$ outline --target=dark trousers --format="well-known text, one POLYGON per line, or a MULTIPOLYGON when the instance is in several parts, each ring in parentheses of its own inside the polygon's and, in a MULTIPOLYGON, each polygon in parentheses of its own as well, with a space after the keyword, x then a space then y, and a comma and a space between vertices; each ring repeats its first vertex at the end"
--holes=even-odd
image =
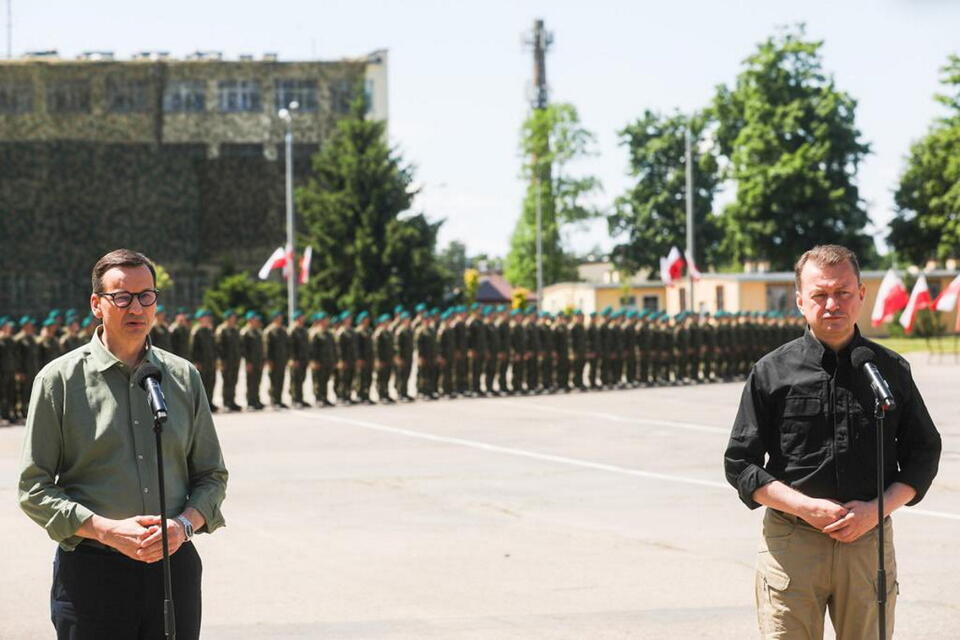
MULTIPOLYGON (((55 557, 53 583, 51 591, 51 616, 59 640, 163 640, 163 599, 164 595, 162 562, 148 564, 131 559, 115 551, 104 550, 81 544, 74 552, 68 552, 58 549, 55 557)), ((171 558, 172 587, 176 622, 176 636, 178 640, 195 640, 199 638, 201 619, 201 584, 202 564, 194 546, 188 541, 171 558)))

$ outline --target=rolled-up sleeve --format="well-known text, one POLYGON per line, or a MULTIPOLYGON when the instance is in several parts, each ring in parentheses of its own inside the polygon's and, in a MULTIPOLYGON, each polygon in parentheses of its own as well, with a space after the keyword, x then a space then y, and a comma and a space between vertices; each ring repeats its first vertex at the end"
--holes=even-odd
POLYGON ((748 376, 730 438, 724 457, 725 474, 728 481, 737 491, 742 502, 752 510, 762 506, 752 498, 755 491, 777 479, 763 468, 767 449, 766 440, 770 413, 766 404, 765 396, 759 387, 756 367, 748 376))
POLYGON ((190 368, 190 387, 194 396, 194 423, 195 429, 187 458, 189 478, 189 495, 185 506, 197 509, 205 519, 205 525, 199 531, 209 533, 226 524, 221 511, 221 506, 226 494, 226 488, 228 476, 209 406, 199 373, 194 367, 190 368))
POLYGON ((32 388, 21 458, 18 492, 18 498, 21 509, 34 521, 46 530, 51 539, 59 543, 71 538, 83 523, 94 514, 90 509, 71 499, 63 489, 56 484, 62 452, 61 420, 63 405, 63 389, 52 370, 37 375, 32 388))
POLYGON ((916 495, 906 506, 911 506, 920 502, 930 487, 937 473, 942 445, 941 438, 929 414, 921 396, 908 370, 907 374, 905 401, 897 432, 897 456, 898 470, 892 480, 906 484, 915 489, 916 495))

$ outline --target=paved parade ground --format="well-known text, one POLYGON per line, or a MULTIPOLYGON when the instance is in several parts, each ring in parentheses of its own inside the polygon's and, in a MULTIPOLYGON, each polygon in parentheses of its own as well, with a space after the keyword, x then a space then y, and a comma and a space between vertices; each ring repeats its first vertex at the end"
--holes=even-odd
MULTIPOLYGON (((722 456, 743 383, 733 383, 505 398, 445 400, 404 405, 219 414, 215 419, 231 477, 224 511, 228 527, 197 541, 204 566, 204 639, 359 638, 449 639, 756 638, 752 568, 760 534, 760 510, 749 512, 722 478, 722 456)), ((957 638, 960 621, 960 367, 952 357, 934 363, 923 353, 911 355, 915 376, 945 443, 940 473, 924 502, 895 515, 900 591, 895 637, 912 640, 957 638)), ((54 543, 17 508, 15 484, 23 427, 0 428, 0 640, 34 640, 53 637, 47 608, 54 543)))

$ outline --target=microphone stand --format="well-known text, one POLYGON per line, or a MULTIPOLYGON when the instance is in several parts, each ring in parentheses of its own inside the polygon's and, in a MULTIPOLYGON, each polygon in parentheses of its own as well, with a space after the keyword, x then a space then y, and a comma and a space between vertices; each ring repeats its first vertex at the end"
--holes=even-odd
POLYGON ((172 592, 172 584, 167 529, 166 504, 164 476, 163 470, 161 436, 163 423, 167 420, 166 412, 155 414, 154 425, 157 458, 162 547, 163 556, 162 560, 164 583, 164 600, 163 604, 164 636, 170 640, 175 640, 176 632, 175 615, 172 592))
POLYGON ((878 536, 878 571, 877 575, 878 603, 878 640, 886 640, 886 622, 885 609, 887 596, 884 551, 884 433, 884 425, 885 411, 879 399, 875 399, 875 408, 874 415, 877 427, 877 486, 878 494, 877 498, 878 536))

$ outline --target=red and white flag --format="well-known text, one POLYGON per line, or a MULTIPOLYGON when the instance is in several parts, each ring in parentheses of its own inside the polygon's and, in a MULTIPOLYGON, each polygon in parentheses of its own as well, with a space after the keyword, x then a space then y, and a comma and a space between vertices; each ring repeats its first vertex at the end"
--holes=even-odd
POLYGON ((263 265, 258 273, 259 278, 262 280, 268 279, 271 270, 279 268, 284 268, 287 263, 287 257, 282 247, 278 247, 271 255, 263 265))
POLYGON ((294 249, 292 245, 287 245, 286 250, 285 259, 282 266, 284 279, 289 279, 291 275, 291 269, 295 268, 295 264, 296 262, 294 249))
POLYGON ((690 257, 688 267, 688 272, 695 282, 701 280, 702 275, 696 266, 694 261, 692 257, 690 257))
POLYGON ((949 312, 958 309, 958 301, 960 301, 960 275, 958 275, 940 294, 933 303, 933 307, 938 311, 949 312))
POLYGON ((667 259, 663 257, 659 258, 660 268, 660 276, 665 286, 670 287, 674 285, 674 281, 667 263, 667 259))
POLYGON ((876 327, 892 320, 895 313, 907 305, 909 297, 906 287, 893 268, 886 272, 881 282, 871 316, 871 325, 876 327))
POLYGON ((300 272, 299 283, 303 285, 307 284, 309 276, 312 256, 312 246, 307 246, 302 257, 300 265, 300 272))
POLYGON ((678 248, 676 246, 672 247, 665 260, 666 266, 670 275, 671 281, 680 279, 685 265, 686 264, 682 255, 678 248))
POLYGON ((914 327, 916 313, 922 309, 930 308, 931 304, 931 299, 925 275, 921 272, 911 294, 907 305, 900 318, 900 323, 904 328, 907 333, 911 333, 914 327))

